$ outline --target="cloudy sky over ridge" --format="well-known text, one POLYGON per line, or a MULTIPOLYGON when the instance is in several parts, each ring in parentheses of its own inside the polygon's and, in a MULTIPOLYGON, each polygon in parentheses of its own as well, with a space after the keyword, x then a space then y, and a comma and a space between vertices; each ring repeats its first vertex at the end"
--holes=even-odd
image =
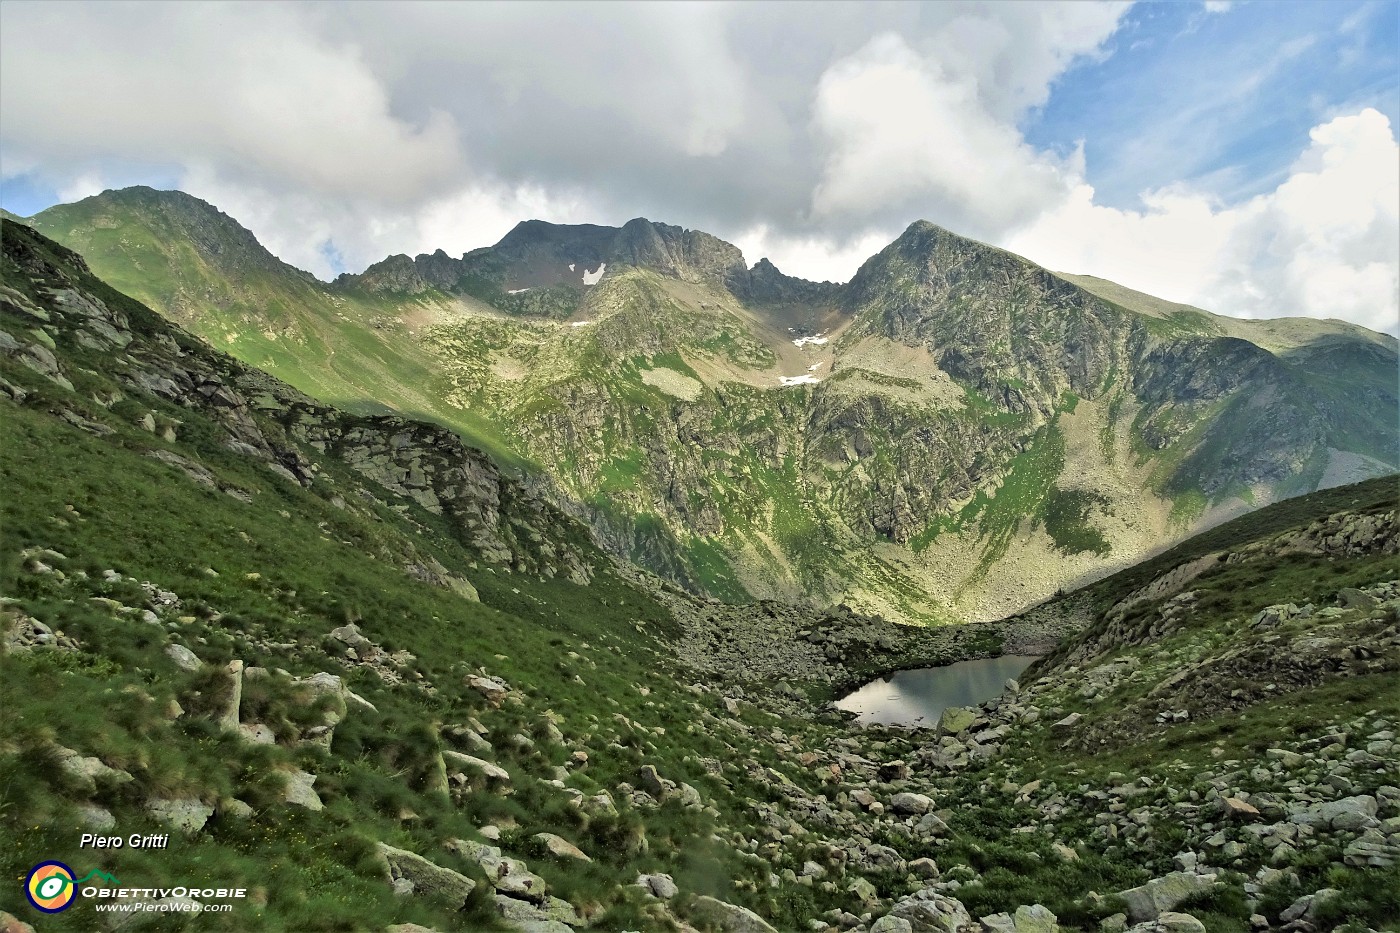
POLYGON ((0 1, 0 204, 21 214, 130 183, 183 188, 237 217, 280 257, 326 278, 397 252, 462 251, 493 242, 521 218, 620 224, 634 215, 707 230, 802 277, 840 280, 917 218, 1012 249, 1054 269, 1099 275, 1168 298, 1239 316, 1334 316, 1393 332, 1400 328, 1400 51, 1400 6, 1394 0, 1278 3, 513 4, 46 3, 0 1))

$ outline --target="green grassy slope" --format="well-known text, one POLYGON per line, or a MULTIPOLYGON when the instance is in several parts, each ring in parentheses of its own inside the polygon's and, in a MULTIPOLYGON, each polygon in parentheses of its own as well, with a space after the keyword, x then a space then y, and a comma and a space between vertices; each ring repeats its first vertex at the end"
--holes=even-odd
POLYGON ((118 290, 134 297, 243 361, 271 372, 310 395, 347 410, 373 412, 393 410, 437 421, 454 429, 505 464, 523 463, 484 414, 449 402, 434 359, 412 335, 409 320, 439 315, 444 301, 427 298, 405 302, 358 293, 336 294, 309 274, 275 259, 234 219, 185 194, 132 187, 49 208, 30 220, 36 229, 82 254, 96 274, 118 290))

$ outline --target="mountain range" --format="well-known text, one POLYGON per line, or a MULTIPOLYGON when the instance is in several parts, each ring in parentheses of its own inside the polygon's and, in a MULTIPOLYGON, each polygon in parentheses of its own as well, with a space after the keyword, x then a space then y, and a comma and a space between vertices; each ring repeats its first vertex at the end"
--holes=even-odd
MULTIPOLYGON (((687 591, 605 551, 531 465, 506 466, 432 420, 333 407, 219 349, 97 277, 82 257, 23 224, 0 224, 0 778, 0 929, 11 932, 176 929, 678 933, 1263 933, 1390 933, 1400 912, 1400 688, 1400 504, 1393 475, 1284 500, 1224 522, 1150 559, 993 624, 906 626, 856 611, 765 600, 728 604, 687 591), (1041 655, 1022 675, 930 720, 889 727, 857 725, 828 702, 875 675, 1002 654, 1041 655), (43 874, 62 870, 77 885, 45 889, 43 874)), ((810 406, 825 383, 752 391, 810 406)), ((1080 413, 1082 402, 1052 405, 1039 430, 1080 413)))
POLYGON ((695 592, 730 600, 778 598, 851 608, 908 623, 995 619, 1123 566, 1221 520, 1287 496, 1397 469, 1397 342, 1354 325, 1310 319, 1243 320, 1171 303, 1099 279, 1061 274, 925 222, 915 223, 842 285, 787 277, 765 259, 749 267, 738 248, 705 233, 638 219, 619 227, 521 222, 497 244, 463 254, 396 255, 328 284, 275 258, 237 221, 187 194, 130 188, 47 209, 26 222, 83 255, 95 273, 218 347, 330 404, 365 414, 395 413, 439 422, 588 526, 605 548, 695 592))

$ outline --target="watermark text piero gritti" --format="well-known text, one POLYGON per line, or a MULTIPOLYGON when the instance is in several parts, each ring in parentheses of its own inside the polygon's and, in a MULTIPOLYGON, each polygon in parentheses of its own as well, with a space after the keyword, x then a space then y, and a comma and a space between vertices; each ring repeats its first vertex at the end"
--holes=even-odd
POLYGON ((102 836, 84 833, 80 839, 79 848, 115 849, 127 848, 136 849, 164 849, 168 847, 169 834, 133 834, 124 838, 120 836, 102 836))

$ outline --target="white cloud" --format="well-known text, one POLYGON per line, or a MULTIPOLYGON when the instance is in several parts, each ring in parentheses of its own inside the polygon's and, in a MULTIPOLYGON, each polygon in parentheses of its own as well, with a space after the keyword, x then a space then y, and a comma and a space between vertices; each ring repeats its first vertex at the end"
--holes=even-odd
POLYGON ((73 202, 100 193, 108 187, 103 178, 97 171, 86 171, 72 178, 65 180, 57 192, 61 202, 73 202))
POLYGON ((1000 232, 1026 220, 1064 195, 1064 170, 1057 160, 1028 146, 1013 125, 995 119, 980 102, 974 75, 949 74, 938 62, 919 57, 899 36, 883 35, 827 71, 817 88, 813 125, 827 143, 828 156, 823 176, 811 198, 814 215, 863 220, 913 200, 937 203, 943 224, 977 235, 1000 232))
POLYGON ((387 91, 353 44, 333 44, 318 36, 298 8, 271 4, 52 5, 16 4, 5 7, 5 32, 24 39, 6 42, 0 65, 0 105, 5 113, 4 138, 7 154, 63 172, 91 173, 93 161, 114 158, 163 165, 214 165, 248 180, 271 178, 286 186, 334 197, 375 191, 377 198, 414 197, 441 186, 456 173, 460 159, 453 120, 440 109, 430 112, 415 126, 391 115, 387 91))
POLYGON ((814 281, 847 281, 862 263, 885 247, 898 234, 899 230, 881 230, 868 232, 847 242, 835 241, 821 237, 788 236, 777 232, 767 225, 758 225, 742 232, 732 240, 751 265, 761 258, 768 258, 785 274, 814 281))
MULTIPOLYGON (((1234 179, 1232 166, 1217 166, 1216 182, 1263 195, 1229 206, 1179 184, 1146 193, 1138 211, 1103 207, 1086 181, 1082 150, 1063 155, 1030 146, 1019 127, 1075 60, 1101 54, 1123 18, 1123 4, 715 4, 571 5, 563 17, 523 4, 6 4, 0 40, 0 149, 5 177, 23 174, 71 199, 139 179, 172 179, 245 223, 275 254, 325 277, 333 272, 327 244, 354 270, 396 252, 463 251, 495 241, 521 218, 616 224, 637 215, 708 230, 804 278, 843 280, 916 217, 1014 249, 1057 269, 1089 272, 1228 314, 1331 314, 1394 330, 1397 246, 1395 141, 1385 117, 1360 105, 1319 118, 1310 144, 1285 179, 1234 179)), ((1296 49, 1284 44, 1232 86, 1189 91, 1117 158, 1163 178, 1201 175, 1174 141, 1198 134, 1219 135, 1220 94, 1244 108, 1252 88, 1289 68, 1296 49)))
POLYGON ((396 251, 414 255, 441 249, 454 256, 496 241, 523 219, 536 218, 561 223, 591 222, 595 217, 579 198, 555 197, 535 186, 466 185, 411 208, 367 204, 351 199, 328 203, 313 196, 293 192, 280 195, 231 181, 205 169, 188 173, 181 181, 181 189, 210 202, 256 233, 261 243, 283 260, 327 280, 336 274, 322 248, 330 241, 349 270, 358 271, 396 251))
POLYGON ((1116 31, 1129 4, 1125 2, 1028 4, 1024 3, 984 4, 959 8, 947 23, 941 23, 913 45, 926 60, 939 62, 945 73, 969 80, 974 86, 978 102, 994 118, 1013 123, 1024 111, 1047 102, 1053 83, 1077 57, 1098 57, 1104 42, 1116 31))
POLYGON ((1183 188, 1148 193, 1143 211, 1126 211, 1093 204, 1093 189, 1081 181, 1064 202, 1008 238, 1005 245, 1053 269, 1097 275, 1152 294, 1227 314, 1253 318, 1301 315, 1340 318, 1393 333, 1400 329, 1400 285, 1396 257, 1400 255, 1400 148, 1387 118, 1369 107, 1355 114, 1336 117, 1310 131, 1310 144, 1275 190, 1233 206, 1223 206, 1204 194, 1183 188))

